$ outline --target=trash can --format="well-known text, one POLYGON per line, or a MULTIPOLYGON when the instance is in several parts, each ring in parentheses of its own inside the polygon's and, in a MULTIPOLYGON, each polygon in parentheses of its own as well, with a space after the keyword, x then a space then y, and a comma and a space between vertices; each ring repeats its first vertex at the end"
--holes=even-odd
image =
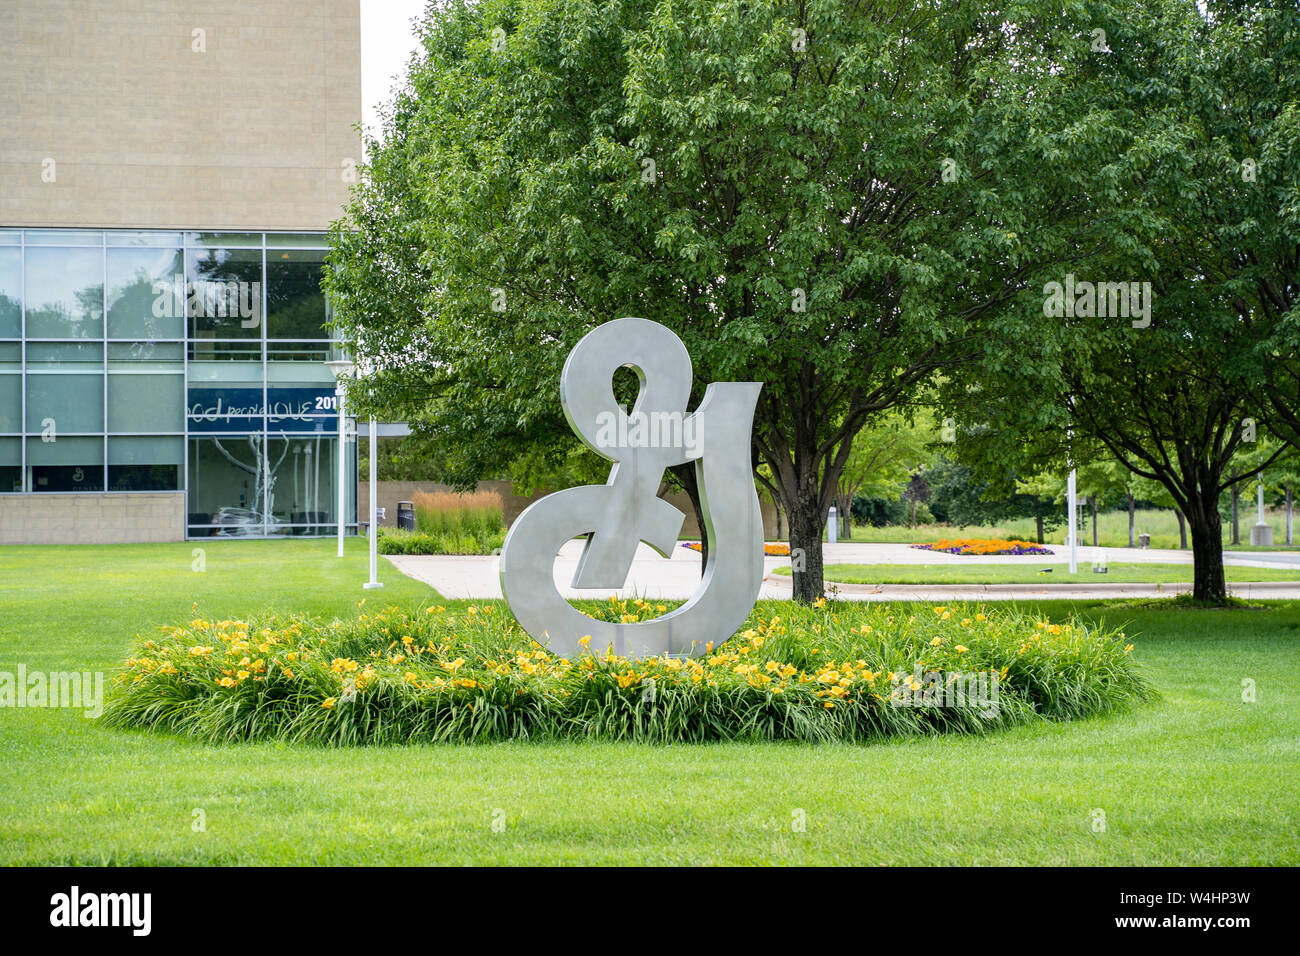
POLYGON ((399 501, 397 513, 397 527, 401 529, 414 531, 416 527, 414 504, 410 501, 399 501))
POLYGON ((1139 548, 1148 548, 1150 541, 1150 534, 1146 533, 1138 535, 1139 548))

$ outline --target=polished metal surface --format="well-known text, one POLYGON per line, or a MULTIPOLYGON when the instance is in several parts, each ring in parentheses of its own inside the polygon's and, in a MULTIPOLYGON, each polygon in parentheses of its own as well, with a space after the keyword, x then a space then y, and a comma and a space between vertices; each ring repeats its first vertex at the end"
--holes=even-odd
POLYGON ((561 375, 561 403, 568 421, 587 446, 614 463, 606 484, 567 488, 535 502, 516 519, 504 542, 500 564, 501 590, 526 632, 561 656, 577 656, 587 635, 591 652, 638 656, 694 656, 730 637, 748 615, 757 598, 763 574, 763 538, 761 516, 752 473, 750 440, 754 410, 762 383, 711 383, 695 413, 686 414, 693 368, 683 342, 669 329, 652 321, 631 317, 614 320, 591 331, 571 351, 561 375), (593 620, 570 605, 555 588, 553 566, 559 548, 572 537, 588 537, 572 584, 576 588, 622 589, 639 541, 644 541, 665 556, 672 555, 685 515, 656 495, 665 467, 694 460, 710 551, 699 589, 681 608, 653 620, 629 624, 593 620), (634 369, 642 384, 632 411, 619 408, 613 392, 613 374, 624 365, 634 369))

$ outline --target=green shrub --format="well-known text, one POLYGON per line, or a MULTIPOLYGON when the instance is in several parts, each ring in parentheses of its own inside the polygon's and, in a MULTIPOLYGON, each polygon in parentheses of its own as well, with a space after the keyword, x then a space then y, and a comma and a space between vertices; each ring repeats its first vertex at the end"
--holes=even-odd
POLYGON ((505 535, 504 529, 474 533, 458 532, 448 532, 430 533, 380 527, 378 531, 378 552, 385 554, 444 554, 475 555, 492 554, 501 548, 505 535))
MULTIPOLYGON (((451 608, 389 609, 328 622, 302 617, 192 622, 163 629, 160 639, 145 641, 118 680, 105 715, 111 724, 183 733, 211 743, 271 739, 332 745, 425 741, 585 738, 661 742, 762 739, 871 741, 895 735, 977 733, 1033 721, 1076 718, 1118 710, 1152 696, 1120 632, 1073 621, 1061 626, 1016 610, 861 604, 808 607, 783 603, 760 604, 740 633, 696 659, 627 659, 603 653, 560 659, 525 635, 501 602, 451 608), (945 702, 938 688, 956 687, 983 674, 994 705, 945 702)), ((589 615, 607 620, 640 621, 668 610, 667 605, 612 600, 579 603, 589 615)))

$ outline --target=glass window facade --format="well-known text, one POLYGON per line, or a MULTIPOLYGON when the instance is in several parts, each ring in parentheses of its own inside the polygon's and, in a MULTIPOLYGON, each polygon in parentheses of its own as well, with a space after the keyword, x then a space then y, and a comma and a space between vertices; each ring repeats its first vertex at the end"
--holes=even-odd
MULTIPOLYGON (((173 491, 186 493, 189 537, 337 533, 339 434, 333 378, 324 362, 336 356, 327 330, 328 306, 320 287, 326 243, 319 233, 241 233, 105 230, 0 230, 0 494, 173 491)), ((345 522, 355 527, 355 440, 345 441, 345 522)))

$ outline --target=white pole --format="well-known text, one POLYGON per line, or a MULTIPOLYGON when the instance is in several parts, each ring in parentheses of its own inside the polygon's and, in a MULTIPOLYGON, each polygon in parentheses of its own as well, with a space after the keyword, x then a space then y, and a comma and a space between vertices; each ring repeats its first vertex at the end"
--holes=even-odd
POLYGON ((367 589, 383 588, 383 584, 377 580, 377 421, 372 415, 369 426, 369 473, 368 477, 370 522, 369 537, 370 581, 363 586, 367 589))
POLYGON ((338 546, 338 557, 342 558, 344 553, 346 491, 346 445, 345 440, 346 424, 343 383, 339 382, 336 392, 339 415, 337 443, 338 441, 337 500, 338 546))
POLYGON ((1068 481, 1068 516, 1069 530, 1068 534, 1069 552, 1069 573, 1072 575, 1077 573, 1077 503, 1076 470, 1072 469, 1069 474, 1068 481))

